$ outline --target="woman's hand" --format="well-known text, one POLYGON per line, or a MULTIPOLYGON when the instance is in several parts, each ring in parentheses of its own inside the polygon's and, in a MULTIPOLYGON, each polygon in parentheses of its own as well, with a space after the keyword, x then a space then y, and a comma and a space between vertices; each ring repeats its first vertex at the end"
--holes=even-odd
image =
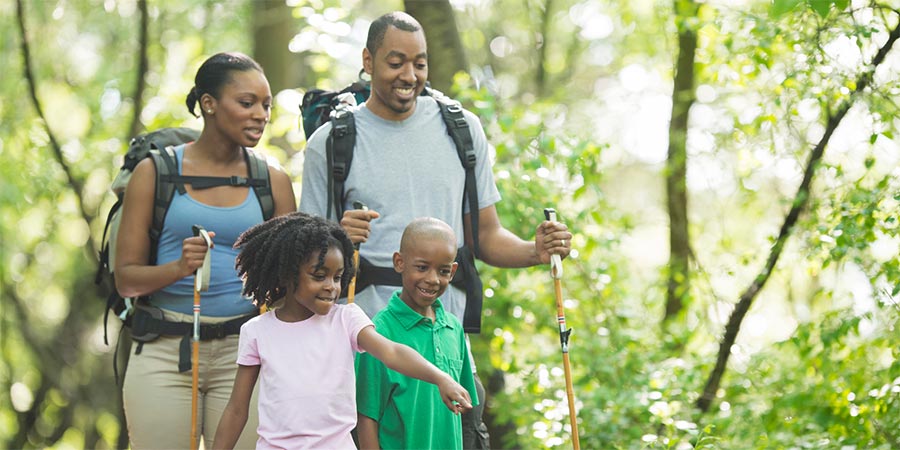
MULTIPOLYGON (((207 252, 212 246, 207 247, 205 239, 200 236, 193 236, 183 240, 181 256, 178 262, 179 272, 181 278, 188 276, 194 273, 203 263, 207 252)), ((208 233, 211 239, 215 236, 215 232, 209 231, 208 233)))

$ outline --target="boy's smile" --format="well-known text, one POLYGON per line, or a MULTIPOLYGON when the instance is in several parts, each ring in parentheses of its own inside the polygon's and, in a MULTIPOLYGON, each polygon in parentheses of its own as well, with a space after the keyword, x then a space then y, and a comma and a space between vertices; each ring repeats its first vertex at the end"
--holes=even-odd
POLYGON ((419 236, 401 252, 394 253, 394 266, 396 271, 402 274, 402 289, 400 297, 409 307, 427 317, 434 317, 431 308, 437 298, 444 293, 455 273, 457 265, 455 261, 456 249, 452 242, 428 236, 419 236))

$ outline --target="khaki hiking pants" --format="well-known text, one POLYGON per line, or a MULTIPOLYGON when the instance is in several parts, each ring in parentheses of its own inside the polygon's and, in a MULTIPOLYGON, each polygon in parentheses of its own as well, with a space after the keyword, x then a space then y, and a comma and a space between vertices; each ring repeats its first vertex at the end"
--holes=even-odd
MULTIPOLYGON (((187 449, 190 445, 192 393, 192 371, 178 372, 180 336, 162 336, 152 342, 144 343, 139 355, 136 353, 140 343, 133 342, 125 377, 123 390, 124 406, 130 442, 133 450, 154 449, 187 449)), ((198 442, 202 441, 206 449, 211 449, 217 425, 229 400, 238 366, 236 362, 239 336, 233 335, 224 338, 200 342, 198 430, 198 442)), ((248 411, 248 419, 236 448, 255 449, 257 438, 256 430, 258 425, 257 386, 248 411)), ((164 310, 165 320, 193 323, 192 316, 164 310)), ((235 317, 204 317, 201 323, 214 323, 227 321, 235 317)))

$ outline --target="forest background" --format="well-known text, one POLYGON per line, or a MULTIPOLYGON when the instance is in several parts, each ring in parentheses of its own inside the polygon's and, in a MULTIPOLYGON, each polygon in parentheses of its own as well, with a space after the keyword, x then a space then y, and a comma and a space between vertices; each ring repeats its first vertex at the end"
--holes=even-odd
MULTIPOLYGON (((239 50, 251 54, 264 65, 277 99, 261 150, 282 163, 300 189, 304 140, 298 121, 301 96, 308 88, 340 88, 356 79, 368 24, 383 12, 403 8, 419 18, 428 34, 432 84, 478 113, 496 150, 494 166, 503 200, 497 207, 503 223, 521 236, 530 237, 546 206, 553 206, 575 234, 562 277, 582 448, 787 448, 900 449, 900 408, 898 219, 900 147, 897 140, 900 51, 893 48, 899 33, 900 1, 748 0, 598 1, 557 0, 345 1, 3 0, 0 9, 0 257, 0 448, 125 448, 127 444, 113 372, 117 319, 110 318, 110 345, 104 343, 103 309, 108 286, 94 286, 94 272, 106 214, 114 199, 108 188, 132 135, 164 126, 203 126, 183 106, 198 64, 217 51, 239 50)), ((504 271, 481 265, 487 296, 483 333, 471 337, 478 369, 489 390, 487 419, 496 448, 571 448, 553 288, 547 267, 504 271)))

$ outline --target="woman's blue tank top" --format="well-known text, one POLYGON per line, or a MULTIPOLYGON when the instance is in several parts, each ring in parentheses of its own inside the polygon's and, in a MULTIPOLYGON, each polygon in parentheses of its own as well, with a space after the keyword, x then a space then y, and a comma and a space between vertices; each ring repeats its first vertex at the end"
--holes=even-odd
MULTIPOLYGON (((240 234, 252 226, 263 221, 262 211, 253 188, 248 190, 248 194, 244 202, 234 207, 216 207, 203 204, 190 197, 187 193, 183 195, 176 191, 165 218, 163 230, 159 241, 157 259, 159 265, 181 258, 182 240, 193 235, 192 226, 196 224, 216 233, 211 251, 211 272, 209 290, 201 293, 201 316, 224 317, 246 314, 256 310, 250 299, 241 295, 242 283, 235 268, 235 261, 238 251, 232 247, 240 234)), ((152 294, 150 303, 163 309, 186 314, 193 314, 193 299, 194 277, 188 276, 152 294)), ((178 173, 181 175, 184 145, 176 147, 178 173)))

